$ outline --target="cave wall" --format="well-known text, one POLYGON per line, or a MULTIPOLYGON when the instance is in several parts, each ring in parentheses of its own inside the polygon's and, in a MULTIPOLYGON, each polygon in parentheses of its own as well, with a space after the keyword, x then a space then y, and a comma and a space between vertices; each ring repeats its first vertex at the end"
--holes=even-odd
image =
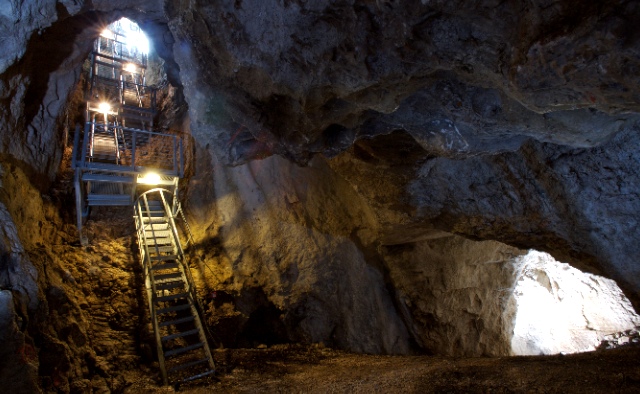
POLYGON ((638 193, 640 181, 632 163, 638 163, 637 126, 617 134, 608 141, 595 148, 572 149, 552 144, 529 143, 516 152, 459 160, 440 158, 426 162, 408 188, 409 195, 417 208, 418 216, 457 233, 479 238, 494 238, 510 244, 552 252, 558 259, 571 262, 580 268, 615 279, 636 303, 639 285, 639 268, 635 255, 636 241, 640 235, 638 228, 638 193))
POLYGON ((384 258, 390 269, 390 275, 399 295, 399 300, 410 324, 410 331, 421 347, 435 354, 446 354, 458 356, 498 356, 511 354, 511 341, 516 310, 510 297, 517 278, 517 266, 513 260, 526 252, 495 241, 473 241, 451 234, 421 241, 384 247, 384 258))
POLYGON ((394 294, 386 286, 385 268, 377 254, 375 241, 378 229, 373 212, 345 182, 334 174, 321 158, 311 161, 308 167, 300 167, 280 157, 274 156, 233 168, 224 167, 213 157, 213 173, 203 172, 194 178, 188 191, 189 215, 195 225, 196 242, 203 243, 196 253, 200 262, 200 275, 206 279, 206 286, 221 293, 237 295, 234 311, 222 309, 220 304, 213 306, 213 318, 218 319, 240 313, 228 328, 240 334, 252 314, 266 302, 278 311, 275 317, 283 326, 282 340, 308 343, 318 343, 366 353, 406 353, 410 350, 409 337, 403 322, 394 307, 394 294), (264 293, 266 299, 253 297, 254 289, 264 293), (203 264, 212 265, 214 272, 209 271, 203 264), (216 306, 224 316, 216 316, 216 306), (253 299, 242 295, 251 294, 253 299))
MULTIPOLYGON (((3 207, 2 279, 11 284, 18 268, 37 274, 39 309, 82 311, 81 301, 49 303, 46 294, 75 294, 65 272, 78 265, 71 254, 52 265, 61 269, 46 276, 39 248, 52 252, 54 243, 72 244, 71 203, 52 205, 45 196, 62 157, 66 105, 92 41, 104 24, 125 14, 145 27, 165 63, 167 77, 178 90, 175 96, 189 107, 188 120, 195 143, 195 162, 185 190, 188 211, 198 243, 194 256, 204 290, 220 289, 220 297, 209 301, 209 319, 250 332, 256 316, 268 314, 274 339, 326 343, 355 351, 403 353, 417 347, 457 354, 503 354, 506 344, 504 326, 486 318, 479 344, 457 341, 481 312, 496 317, 491 291, 472 283, 459 311, 448 316, 430 294, 415 290, 435 279, 459 287, 451 276, 470 270, 436 271, 433 261, 463 262, 468 240, 425 242, 446 232, 546 251, 569 263, 618 280, 637 307, 639 286, 633 243, 637 235, 637 156, 639 39, 635 26, 640 10, 637 1, 598 1, 576 7, 573 1, 536 2, 382 1, 239 1, 210 2, 42 1, 13 2, 0 10, 0 32, 5 50, 0 56, 0 159, 3 176, 0 198, 3 207), (429 324, 429 314, 463 322, 459 327, 429 324), (416 259, 407 250, 418 247, 429 259, 416 259), (404 263, 424 273, 415 279, 404 263), (434 253, 434 242, 451 250, 434 253), (450 338, 456 346, 429 338, 450 338), (487 346, 497 340, 495 352, 487 346)), ((20 345, 30 343, 45 326, 21 290, 10 290, 2 284, 2 329, 20 345)), ((41 357, 63 348, 68 359, 87 351, 91 356, 65 366, 64 375, 76 380, 97 374, 107 379, 109 367, 83 372, 83 365, 94 365, 96 342, 69 347, 65 326, 46 333, 54 340, 41 357)), ((91 332, 86 319, 101 313, 86 310, 74 316, 81 333, 91 332)), ((496 266, 499 281, 509 283, 510 270, 496 266)), ((119 270, 118 288, 124 289, 131 273, 119 270)), ((23 376, 32 379, 35 366, 20 366, 23 376)), ((122 304, 136 304, 129 292, 122 304)), ((117 264, 131 263, 123 256, 117 264)))

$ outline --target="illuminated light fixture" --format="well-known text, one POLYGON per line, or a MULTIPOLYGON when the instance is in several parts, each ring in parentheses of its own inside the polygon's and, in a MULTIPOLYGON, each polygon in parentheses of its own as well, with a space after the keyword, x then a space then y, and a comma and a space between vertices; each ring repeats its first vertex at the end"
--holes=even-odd
POLYGON ((114 34, 111 30, 107 29, 105 29, 101 32, 101 36, 108 39, 113 39, 115 38, 114 34))
POLYGON ((111 106, 109 103, 105 102, 101 102, 100 104, 99 102, 98 108, 100 112, 106 114, 111 110, 111 106))
POLYGON ((136 73, 137 72, 137 68, 134 64, 130 63, 126 63, 128 64, 125 64, 123 69, 128 72, 132 73, 136 73))
POLYGON ((159 174, 152 172, 147 172, 149 173, 145 173, 142 177, 138 178, 138 182, 139 184, 152 185, 157 185, 161 182, 161 178, 159 174))

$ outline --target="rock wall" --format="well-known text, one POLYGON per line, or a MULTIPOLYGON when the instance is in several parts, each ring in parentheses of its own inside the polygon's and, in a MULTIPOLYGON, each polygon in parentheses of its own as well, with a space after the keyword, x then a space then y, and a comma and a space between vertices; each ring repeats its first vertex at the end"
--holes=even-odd
POLYGON ((79 246, 72 211, 60 217, 60 211, 74 198, 70 184, 70 169, 65 167, 55 189, 48 194, 40 194, 19 167, 4 164, 0 173, 0 334, 3 339, 0 361, 0 385, 10 391, 20 393, 37 392, 41 389, 52 392, 120 391, 138 377, 135 371, 145 362, 153 360, 153 343, 146 313, 147 305, 142 293, 143 285, 132 245, 133 225, 128 209, 108 215, 100 221, 89 223, 87 229, 93 244, 86 249, 79 246))
POLYGON ((213 180, 210 173, 204 172, 194 178, 187 196, 189 216, 195 228, 196 240, 201 243, 197 258, 201 261, 200 275, 207 279, 205 287, 236 296, 234 313, 223 307, 224 297, 212 303, 213 319, 221 319, 220 312, 233 318, 230 329, 241 335, 254 315, 269 306, 280 332, 263 332, 263 336, 287 341, 318 342, 354 351, 372 353, 405 353, 409 351, 409 337, 403 322, 394 309, 393 294, 386 288, 384 267, 376 260, 375 237, 378 229, 372 212, 344 181, 334 175, 322 159, 313 160, 305 169, 277 156, 233 168, 223 167, 214 159, 213 180), (210 272, 203 264, 214 266, 210 272))
POLYGON ((552 144, 529 143, 517 152, 459 160, 439 158, 426 162, 408 188, 412 200, 418 211, 418 216, 445 229, 477 238, 494 238, 506 243, 548 251, 561 260, 570 262, 588 271, 606 275, 618 282, 634 302, 638 301, 635 289, 639 288, 639 267, 635 258, 636 240, 639 236, 637 224, 639 179, 631 163, 637 161, 637 127, 621 132, 599 147, 586 149, 572 149, 552 144))
POLYGON ((446 354, 460 356, 497 356, 510 354, 514 320, 516 311, 511 298, 517 271, 514 258, 526 252, 494 241, 477 242, 449 234, 440 237, 408 244, 384 247, 384 257, 404 312, 410 322, 410 331, 421 347, 435 354, 446 354))
POLYGON ((3 339, 3 345, 0 351, 0 382, 4 383, 20 392, 37 391, 38 359, 35 345, 31 336, 28 331, 29 321, 39 307, 37 276, 37 272, 20 242, 15 224, 5 206, 0 202, 0 335, 3 339))

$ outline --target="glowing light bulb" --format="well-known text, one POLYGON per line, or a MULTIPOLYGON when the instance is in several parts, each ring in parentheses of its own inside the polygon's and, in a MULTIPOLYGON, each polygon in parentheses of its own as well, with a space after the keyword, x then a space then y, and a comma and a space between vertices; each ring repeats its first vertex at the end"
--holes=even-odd
POLYGON ((114 39, 114 34, 111 30, 107 29, 105 29, 101 32, 101 36, 108 39, 114 39))
POLYGON ((160 175, 156 173, 153 172, 149 172, 144 174, 141 178, 138 178, 138 183, 141 184, 152 185, 156 185, 160 183, 161 179, 160 175))
POLYGON ((135 73, 137 72, 137 68, 134 64, 130 63, 126 63, 128 64, 125 64, 123 70, 131 73, 135 73))
POLYGON ((107 113, 111 110, 111 106, 109 103, 105 102, 101 102, 98 106, 99 111, 106 114, 107 113))

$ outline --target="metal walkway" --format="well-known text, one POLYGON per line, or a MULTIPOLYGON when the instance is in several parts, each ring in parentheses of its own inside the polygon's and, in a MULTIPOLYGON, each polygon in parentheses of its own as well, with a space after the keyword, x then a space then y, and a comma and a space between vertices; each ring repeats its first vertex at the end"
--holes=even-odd
POLYGON ((88 245, 88 240, 83 231, 83 224, 93 206, 133 206, 135 223, 151 317, 157 343, 158 358, 164 384, 178 384, 212 375, 216 371, 198 311, 196 292, 189 268, 184 261, 184 255, 174 218, 178 213, 182 214, 177 197, 179 179, 184 176, 183 140, 181 134, 160 133, 152 131, 156 110, 155 89, 145 85, 146 55, 126 46, 124 36, 106 30, 95 42, 90 58, 90 75, 85 93, 86 105, 85 125, 76 127, 72 160, 76 201, 77 223, 81 244, 88 245))
POLYGON ((83 130, 76 128, 72 166, 76 172, 74 181, 76 198, 77 223, 81 244, 86 245, 88 240, 82 228, 92 206, 131 206, 138 191, 149 189, 148 185, 169 187, 176 194, 179 179, 184 175, 183 141, 179 135, 152 132, 156 110, 156 89, 146 85, 147 56, 134 47, 129 46, 123 32, 117 29, 113 31, 106 29, 96 41, 89 59, 90 65, 88 83, 85 93, 86 106, 85 125, 83 130))
POLYGON ((165 189, 157 188, 144 193, 138 198, 134 207, 134 215, 140 251, 150 312, 157 345, 158 358, 164 384, 186 382, 204 377, 215 373, 214 364, 197 308, 195 289, 189 269, 184 263, 184 255, 175 222, 175 217, 179 211, 179 204, 172 193, 165 189))

